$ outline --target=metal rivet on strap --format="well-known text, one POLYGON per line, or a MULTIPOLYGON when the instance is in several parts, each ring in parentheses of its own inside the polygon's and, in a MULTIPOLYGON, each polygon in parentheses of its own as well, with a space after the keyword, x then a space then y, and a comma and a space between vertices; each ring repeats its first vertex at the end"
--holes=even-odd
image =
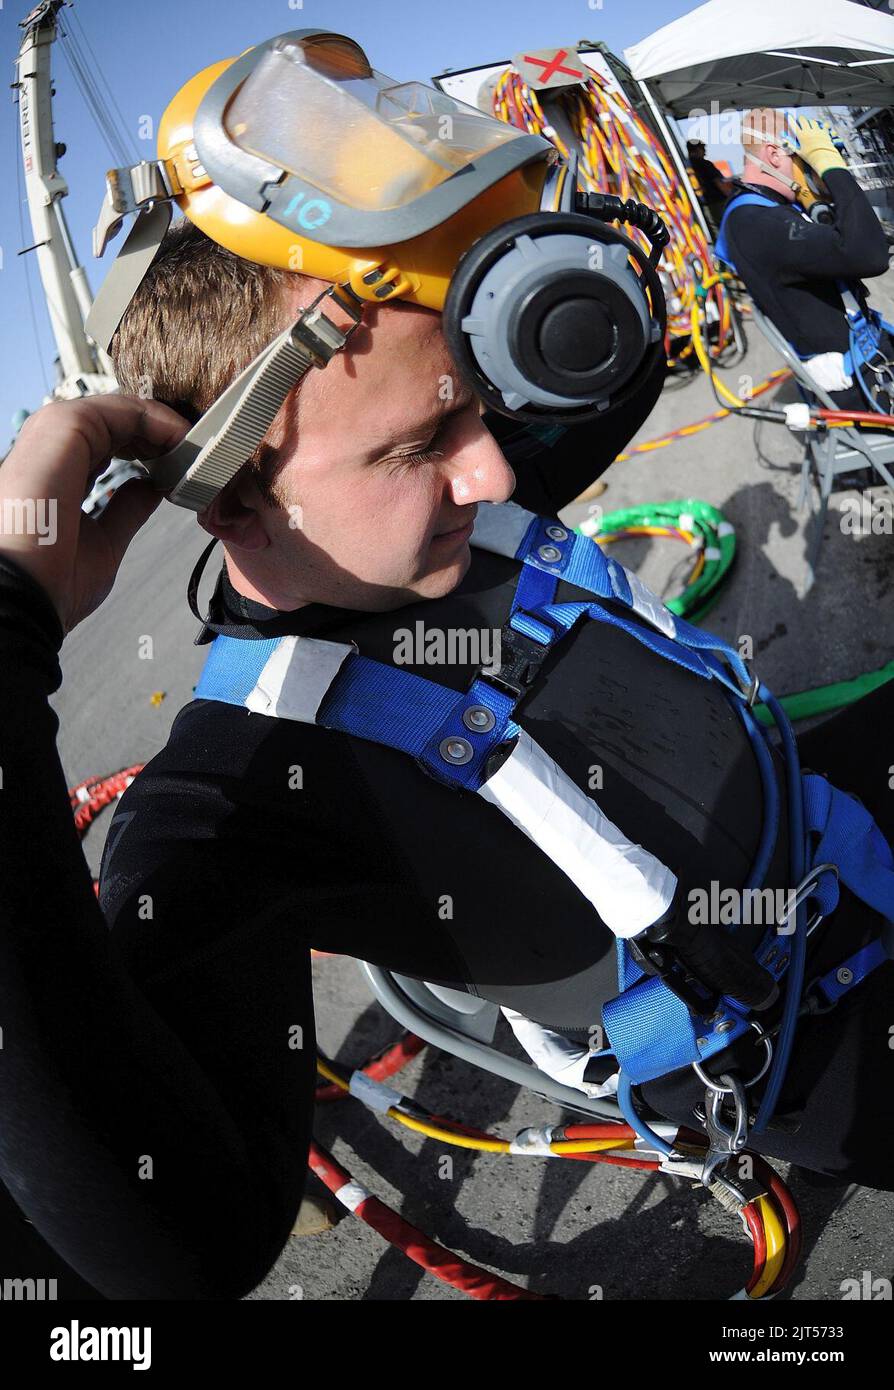
POLYGON ((546 563, 553 564, 559 561, 562 557, 562 553, 557 547, 548 545, 543 545, 538 548, 538 557, 546 563))
POLYGON ((732 1020, 725 1020, 725 1021, 717 1025, 716 1032, 719 1034, 723 1034, 727 1033, 733 1029, 735 1025, 732 1020))
POLYGON ((446 761, 455 765, 465 764, 472 760, 474 754, 471 744, 465 739, 455 736, 443 739, 439 746, 440 755, 446 761))
POLYGON ((493 712, 485 706, 473 705, 466 709, 463 714, 463 722, 470 730, 480 733, 488 732, 494 728, 496 721, 493 712))
POLYGON ((553 540, 558 541, 563 541, 568 539, 568 533, 566 529, 557 525, 553 525, 546 528, 546 535, 553 540))
POLYGON ((848 967, 840 967, 836 973, 836 978, 839 984, 843 985, 847 985, 851 983, 853 979, 853 973, 848 967))

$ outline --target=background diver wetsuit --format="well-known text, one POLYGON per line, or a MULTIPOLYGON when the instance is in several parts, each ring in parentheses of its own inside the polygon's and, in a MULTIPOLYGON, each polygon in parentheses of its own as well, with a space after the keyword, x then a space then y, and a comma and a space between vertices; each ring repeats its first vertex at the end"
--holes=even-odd
POLYGON ((701 195, 702 206, 707 209, 714 224, 718 226, 728 197, 722 185, 730 183, 728 177, 711 161, 704 156, 695 155, 690 149, 689 156, 689 171, 695 182, 695 192, 701 195))
MULTIPOLYGON (((860 278, 879 276, 889 268, 886 236, 868 198, 848 171, 835 167, 822 176, 834 203, 834 223, 817 225, 779 193, 763 185, 738 184, 733 195, 745 189, 770 199, 779 206, 739 205, 728 214, 725 231, 732 262, 754 300, 801 356, 848 351, 849 343, 848 323, 836 281, 851 281, 860 301, 867 294, 860 278)), ((851 388, 829 393, 841 408, 867 409, 867 401, 856 381, 851 388)), ((894 345, 886 333, 882 340, 884 351, 894 356, 894 345)))
MULTIPOLYGON (((230 1299, 246 1293, 267 1273, 286 1240, 302 1195, 314 1080, 310 947, 346 952, 433 980, 473 981, 482 995, 511 1004, 552 1026, 585 1027, 615 991, 614 946, 592 910, 558 870, 481 798, 452 792, 425 777, 407 756, 312 726, 269 720, 223 704, 195 701, 178 714, 168 743, 122 799, 108 833, 100 911, 73 827, 47 697, 59 684, 60 625, 44 593, 12 563, 0 562, 0 727, 2 731, 0 1017, 4 1031, 0 1087, 0 1244, 5 1276, 59 1276, 59 1297, 230 1299), (438 909, 443 894, 454 898, 454 920, 445 923, 438 909), (289 788, 295 764, 303 769, 303 790, 289 788), (296 1024, 304 1030, 303 1049, 288 1046, 296 1024)), ((590 621, 555 651, 523 708, 523 723, 583 787, 593 763, 603 766, 602 808, 693 884, 741 885, 756 844, 762 808, 757 772, 738 720, 718 690, 650 654, 625 632, 590 621)), ((760 1147, 834 1174, 886 1188, 891 1182, 890 1156, 875 1134, 894 1134, 894 1052, 888 1047, 892 966, 885 965, 835 1012, 801 1025, 777 1127, 760 1147)), ((499 626, 508 611, 517 567, 503 558, 476 551, 468 576, 450 596, 387 614, 349 613, 316 605, 279 615, 219 585, 212 626, 247 637, 285 630, 355 638, 362 651, 388 661, 397 625, 499 626)), ((894 835, 887 771, 894 750, 879 749, 865 765, 854 755, 854 730, 892 728, 894 688, 887 687, 804 742, 805 761, 861 794, 889 835, 894 835)), ((608 462, 581 464, 580 450, 606 444, 598 429, 578 428, 522 463, 529 436, 500 420, 524 505, 557 508, 608 462)), ((811 974, 837 963, 874 929, 874 919, 845 893, 839 910, 811 944, 811 974)), ((675 1118, 688 1118, 702 1088, 678 1077, 643 1089, 647 1101, 675 1118)), ((448 666, 424 673, 462 689, 472 673, 448 666)), ((613 455, 640 421, 629 420, 623 440, 603 425, 613 455)), ((782 846, 770 882, 786 887, 782 846)))

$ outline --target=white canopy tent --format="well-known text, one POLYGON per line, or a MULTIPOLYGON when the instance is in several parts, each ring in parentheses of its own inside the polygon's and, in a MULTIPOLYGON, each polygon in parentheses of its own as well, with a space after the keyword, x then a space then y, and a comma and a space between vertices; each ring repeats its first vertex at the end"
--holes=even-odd
POLYGON ((648 87, 659 104, 679 120, 709 110, 765 106, 894 106, 894 17, 846 0, 710 0, 624 51, 633 76, 648 87))

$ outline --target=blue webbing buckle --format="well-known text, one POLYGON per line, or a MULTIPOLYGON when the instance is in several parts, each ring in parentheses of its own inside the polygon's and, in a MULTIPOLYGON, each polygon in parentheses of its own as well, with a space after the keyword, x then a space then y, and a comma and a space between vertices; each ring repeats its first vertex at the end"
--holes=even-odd
POLYGON ((500 630, 500 664, 497 670, 479 666, 476 676, 510 695, 517 703, 534 682, 551 648, 519 632, 507 622, 500 630))

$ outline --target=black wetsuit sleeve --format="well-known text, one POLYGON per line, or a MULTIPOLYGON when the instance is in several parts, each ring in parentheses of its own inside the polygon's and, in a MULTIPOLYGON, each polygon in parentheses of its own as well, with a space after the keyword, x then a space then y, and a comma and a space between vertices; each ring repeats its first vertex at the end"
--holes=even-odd
POLYGON ((648 418, 660 394, 666 375, 666 362, 662 354, 639 392, 630 402, 600 419, 563 427, 531 427, 495 412, 486 412, 484 420, 516 474, 517 484, 512 500, 531 511, 547 515, 554 514, 578 496, 607 469, 648 418))
POLYGON ((704 188, 706 184, 711 186, 705 190, 715 196, 723 196, 719 187, 727 178, 714 163, 707 159, 696 164, 695 171, 704 188))
MULTIPOLYGON (((21 569, 0 558, 0 1026, 2 1030, 0 1081, 0 1179, 34 1228, 80 1276, 107 1298, 238 1298, 263 1278, 285 1241, 301 1197, 305 1160, 300 1134, 263 1126, 249 1110, 241 1124, 191 1051, 186 1027, 177 1032, 134 984, 101 914, 75 830, 56 743, 58 720, 47 699, 60 685, 61 626, 44 592, 21 569), (283 1190, 292 1193, 284 1211, 283 1190)), ((220 1005, 193 989, 189 998, 190 1028, 213 1027, 235 1070, 243 1053, 256 1057, 263 1038, 296 1127, 307 1126, 314 1046, 292 1052, 272 1024, 311 1015, 309 971, 288 960, 281 1006, 275 998, 272 1019, 241 1021, 245 1039, 220 1005)), ((252 993, 250 958, 244 987, 252 993)))
MULTIPOLYGON (((805 278, 836 280, 879 276, 888 269, 888 252, 885 234, 868 198, 847 170, 833 169, 823 177, 834 201, 835 219, 831 224, 814 224, 799 216, 779 217, 777 210, 755 205, 737 206, 730 215, 727 233, 734 261, 738 261, 737 252, 748 262, 755 262, 758 252, 762 273, 771 281, 787 275, 805 278)), ((759 299, 758 286, 751 287, 759 299)))

